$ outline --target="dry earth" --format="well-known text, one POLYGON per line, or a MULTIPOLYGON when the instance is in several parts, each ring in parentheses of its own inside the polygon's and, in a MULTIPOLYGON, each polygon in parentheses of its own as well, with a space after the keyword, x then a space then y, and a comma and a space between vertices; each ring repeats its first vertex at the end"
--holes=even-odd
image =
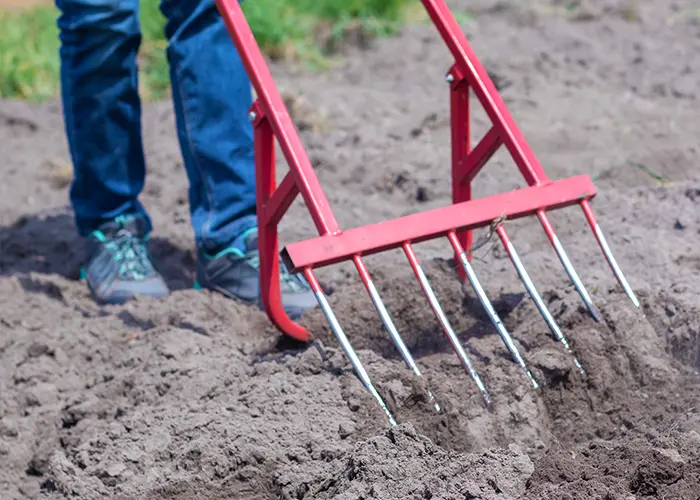
MULTIPOLYGON (((450 349, 399 252, 367 258, 388 307, 444 409, 439 416, 427 405, 424 389, 404 367, 350 266, 343 265, 318 271, 332 292, 331 303, 401 425, 393 430, 351 371, 319 312, 304 319, 317 338, 310 347, 283 342, 261 312, 191 289, 193 258, 186 181, 175 136, 170 102, 146 106, 144 119, 149 175, 143 198, 157 226, 152 249, 175 292, 168 300, 135 302, 119 307, 97 307, 76 275, 82 252, 66 202, 70 170, 59 104, 36 106, 4 100, 0 105, 3 182, 0 191, 0 490, 6 499, 178 498, 285 499, 653 499, 700 499, 700 378, 700 295, 700 172, 697 167, 700 28, 697 5, 690 1, 591 1, 567 10, 568 1, 459 1, 450 3, 475 15, 463 27, 551 178, 557 179, 582 173, 591 174, 600 192, 593 204, 615 253, 643 305, 636 310, 615 282, 579 210, 569 209, 551 215, 558 233, 602 313, 603 321, 596 324, 586 313, 535 219, 507 223, 512 240, 589 375, 582 380, 527 296, 501 246, 491 244, 476 253, 475 270, 545 389, 535 394, 509 356, 469 288, 463 290, 444 260, 451 254, 444 240, 417 247, 444 307, 494 397, 493 411, 484 410, 478 392, 450 349)), ((298 97, 294 115, 320 179, 343 228, 445 205, 450 201, 448 95, 442 78, 451 61, 431 25, 416 25, 365 50, 351 49, 340 67, 319 75, 276 64, 273 69, 282 90, 298 97)), ((525 185, 503 151, 476 180, 475 191, 480 197, 525 185)), ((312 224, 299 203, 282 223, 285 242, 314 235, 312 224)), ((476 140, 487 127, 483 113, 476 115, 476 140)))

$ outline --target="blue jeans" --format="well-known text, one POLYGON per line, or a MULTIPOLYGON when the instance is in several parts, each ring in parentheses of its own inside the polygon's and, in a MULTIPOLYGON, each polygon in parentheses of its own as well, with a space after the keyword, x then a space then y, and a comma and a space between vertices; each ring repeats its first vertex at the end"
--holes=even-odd
MULTIPOLYGON (((141 105, 138 92, 137 55, 141 40, 138 0, 55 0, 61 12, 59 19, 62 99, 67 137, 74 168, 74 179, 69 193, 79 233, 86 236, 102 223, 121 215, 141 215, 147 219, 149 232, 152 228, 150 218, 138 198, 144 186, 146 171, 141 132, 141 105)), ((167 50, 178 138, 189 182, 190 211, 197 246, 208 252, 215 252, 228 246, 237 235, 256 224, 253 130, 247 116, 252 102, 252 89, 239 55, 212 0, 161 0, 160 8, 167 20, 165 33, 169 41, 167 50)))

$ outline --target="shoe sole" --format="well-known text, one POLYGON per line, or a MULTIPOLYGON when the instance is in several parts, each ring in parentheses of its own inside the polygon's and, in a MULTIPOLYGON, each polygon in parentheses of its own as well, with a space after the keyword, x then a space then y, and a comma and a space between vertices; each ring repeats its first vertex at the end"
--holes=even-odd
POLYGON ((102 298, 98 296, 87 278, 86 272, 84 268, 81 268, 79 276, 81 280, 85 281, 92 298, 98 305, 123 305, 131 301, 142 298, 158 300, 166 298, 171 294, 162 295, 157 295, 139 294, 133 295, 129 298, 113 299, 110 300, 102 298))

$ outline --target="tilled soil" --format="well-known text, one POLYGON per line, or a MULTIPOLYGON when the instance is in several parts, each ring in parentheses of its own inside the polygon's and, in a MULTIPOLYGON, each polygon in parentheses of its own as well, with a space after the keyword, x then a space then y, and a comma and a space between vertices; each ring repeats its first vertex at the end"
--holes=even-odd
MULTIPOLYGON (((303 319, 316 337, 311 345, 297 345, 281 338, 260 311, 192 288, 193 255, 185 176, 176 139, 170 102, 145 106, 144 125, 149 171, 143 199, 157 225, 152 249, 174 292, 168 299, 108 307, 96 306, 78 275, 82 251, 66 201, 71 172, 59 104, 0 103, 0 135, 4 173, 0 191, 0 482, 3 499, 47 498, 416 499, 700 499, 700 419, 698 411, 700 352, 700 251, 700 173, 697 162, 700 25, 691 1, 498 2, 482 0, 450 2, 457 9, 473 12, 463 27, 551 179, 589 173, 600 192, 593 205, 619 262, 642 303, 637 310, 617 285, 579 209, 551 213, 553 224, 603 317, 597 324, 586 311, 536 220, 507 221, 508 234, 587 373, 582 378, 528 297, 503 248, 492 240, 475 252, 474 269, 543 388, 535 393, 511 358, 469 287, 462 287, 449 263, 449 243, 438 240, 415 247, 437 295, 495 402, 490 411, 443 336, 400 251, 366 258, 383 299, 427 379, 418 382, 403 364, 350 265, 318 270, 333 308, 400 425, 390 430, 383 413, 358 381, 319 311, 303 319), (428 384, 442 407, 439 415, 427 401, 428 384)), ((317 173, 342 227, 351 227, 442 206, 450 202, 448 92, 443 77, 451 61, 433 27, 420 23, 362 50, 350 47, 340 66, 322 75, 273 64, 279 86, 286 93, 317 173)), ((474 192, 480 197, 526 185, 503 149, 477 178, 474 192)), ((313 225, 298 202, 281 225, 285 242, 313 236, 313 225)), ((476 112, 475 141, 487 130, 483 112, 476 112)))

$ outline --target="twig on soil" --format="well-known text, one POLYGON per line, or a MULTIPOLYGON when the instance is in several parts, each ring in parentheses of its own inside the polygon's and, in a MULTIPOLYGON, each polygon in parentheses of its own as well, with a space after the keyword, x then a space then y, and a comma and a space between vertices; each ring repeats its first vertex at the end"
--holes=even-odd
POLYGON ((636 162, 628 161, 629 165, 643 171, 658 181, 664 183, 669 182, 669 180, 664 177, 660 174, 654 170, 647 166, 636 162))
POLYGON ((671 434, 677 429, 679 425, 679 421, 677 420, 670 425, 666 432, 666 437, 670 437, 671 434))
MULTIPOLYGON (((669 427, 665 433, 666 437, 670 437, 673 432, 680 426, 680 419, 678 419, 673 422, 669 427)), ((690 413, 694 412, 696 407, 692 406, 689 408, 684 412, 686 416, 690 413)))
MULTIPOLYGON (((507 215, 504 212, 501 216, 493 220, 489 226, 488 233, 484 236, 480 237, 476 242, 469 247, 466 252, 468 254, 480 249, 487 245, 493 238, 496 233, 498 226, 502 224, 507 219, 507 215)), ((495 240, 489 246, 484 253, 484 256, 488 254, 496 244, 495 240)), ((474 256, 479 260, 483 260, 484 259, 474 256)))
POLYGON ((123 337, 122 341, 123 343, 127 343, 141 338, 141 334, 138 332, 133 332, 123 337))
POLYGON ((557 446, 559 449, 563 451, 563 447, 560 442, 557 438, 552 432, 547 429, 545 429, 545 431, 552 440, 557 446))

